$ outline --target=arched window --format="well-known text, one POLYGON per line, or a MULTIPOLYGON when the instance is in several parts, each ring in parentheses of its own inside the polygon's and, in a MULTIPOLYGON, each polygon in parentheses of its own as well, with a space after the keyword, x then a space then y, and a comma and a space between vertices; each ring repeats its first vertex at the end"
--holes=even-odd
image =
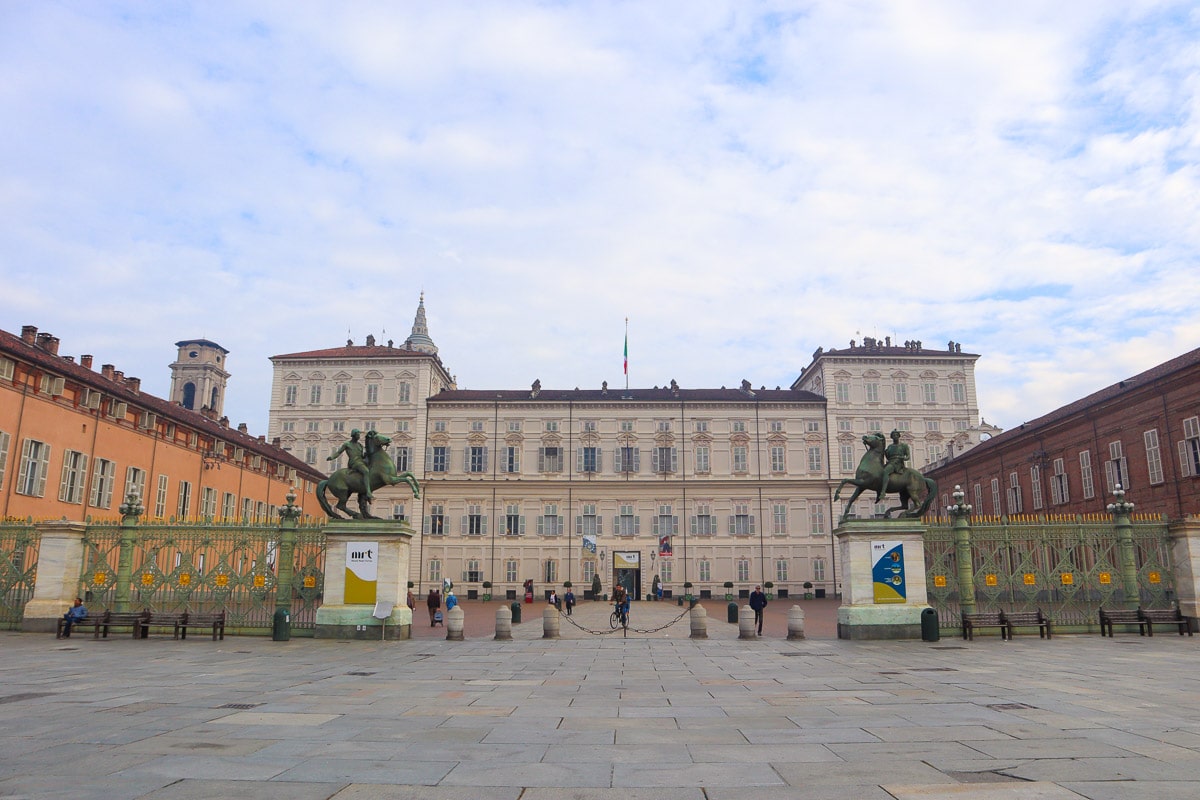
POLYGON ((188 381, 183 388, 183 397, 182 404, 184 408, 195 410, 195 401, 196 387, 194 383, 188 381))

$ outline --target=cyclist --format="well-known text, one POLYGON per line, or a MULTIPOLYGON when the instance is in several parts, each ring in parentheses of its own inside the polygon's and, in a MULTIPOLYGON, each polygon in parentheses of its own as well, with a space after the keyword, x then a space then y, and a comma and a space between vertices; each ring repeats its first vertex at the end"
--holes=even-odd
POLYGON ((623 625, 627 624, 628 615, 630 606, 630 599, 624 586, 618 584, 614 589, 613 598, 615 609, 623 625))

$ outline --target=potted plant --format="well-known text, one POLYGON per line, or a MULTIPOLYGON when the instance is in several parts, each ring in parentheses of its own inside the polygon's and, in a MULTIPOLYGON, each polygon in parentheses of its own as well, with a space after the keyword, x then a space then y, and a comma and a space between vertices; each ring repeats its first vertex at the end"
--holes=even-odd
POLYGON ((773 582, 767 580, 764 584, 765 591, 766 589, 765 595, 768 601, 773 600, 774 596, 772 590, 774 586, 773 582))
POLYGON ((601 595, 601 580, 598 573, 593 576, 591 587, 591 594, 593 600, 599 599, 601 595))
POLYGON ((483 581, 482 584, 483 591, 482 598, 483 601, 486 602, 490 601, 492 596, 491 593, 492 583, 489 581, 483 581))
POLYGON ((728 601, 734 600, 733 599, 732 589, 734 585, 732 581, 725 581, 722 586, 726 589, 725 598, 728 601))
POLYGON ((685 581, 683 584, 684 593, 684 597, 680 598, 680 606, 685 598, 689 604, 689 606, 694 605, 695 601, 692 591, 693 584, 689 581, 685 581))
POLYGON ((813 595, 812 590, 813 585, 810 581, 806 581, 802 584, 805 591, 804 595, 804 599, 808 600, 813 599, 813 595))

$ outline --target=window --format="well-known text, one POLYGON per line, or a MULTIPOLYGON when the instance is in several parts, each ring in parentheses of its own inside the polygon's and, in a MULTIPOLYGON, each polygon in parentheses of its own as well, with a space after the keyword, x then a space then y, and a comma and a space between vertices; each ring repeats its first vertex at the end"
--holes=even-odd
POLYGON ((236 512, 236 495, 226 492, 222 498, 222 516, 225 520, 229 520, 233 519, 236 512))
POLYGON ((593 420, 585 420, 581 422, 581 429, 584 433, 589 432, 593 433, 596 432, 597 427, 597 423, 593 420))
POLYGON ((783 503, 777 502, 772 504, 773 529, 772 530, 773 535, 787 535, 787 506, 783 503))
POLYGON ((397 472, 402 473, 402 472, 411 471, 411 456, 412 448, 408 445, 395 448, 393 455, 393 459, 397 472))
POLYGON ((839 432, 853 432, 853 421, 849 419, 838 419, 837 428, 839 432))
POLYGON ((366 389, 366 404, 373 405, 378 403, 379 388, 379 384, 371 383, 373 384, 367 384, 366 389))
POLYGON ((1010 473, 1009 479, 1008 498, 1008 510, 1009 514, 1021 513, 1023 509, 1022 496, 1019 481, 1019 475, 1016 471, 1010 473))
POLYGON ((694 450, 695 470, 697 474, 706 474, 710 472, 710 448, 706 445, 697 445, 694 450))
POLYGON ((593 446, 585 446, 578 449, 577 467, 577 471, 583 473, 595 473, 600 471, 601 465, 601 455, 600 448, 593 446))
POLYGON ((483 576, 480 567, 480 563, 478 559, 469 559, 467 562, 467 569, 465 577, 467 582, 479 582, 483 580, 483 576))
POLYGON ((305 451, 305 462, 310 465, 315 465, 317 461, 317 446, 306 446, 305 451))
POLYGON ((256 504, 255 518, 259 521, 265 521, 268 519, 267 506, 265 502, 259 500, 256 504))
POLYGON ((111 508, 113 491, 115 482, 115 464, 111 460, 100 458, 95 458, 93 468, 92 483, 89 504, 99 508, 111 508))
POLYGON ((1113 492, 1119 486, 1124 489, 1129 489, 1128 474, 1126 459, 1123 455, 1122 442, 1118 440, 1109 444, 1109 459, 1105 464, 1105 469, 1108 492, 1113 492))
POLYGON ((898 404, 907 404, 907 383, 896 383, 893 385, 895 397, 895 402, 898 404))
POLYGON ((595 504, 584 504, 582 507, 582 514, 577 520, 577 533, 582 536, 587 536, 594 537, 600 535, 601 529, 600 517, 598 516, 595 504))
POLYGON ((677 453, 676 448, 668 446, 662 446, 660 447, 655 447, 652 452, 653 458, 652 470, 656 473, 672 473, 677 471, 677 453))
POLYGON ((927 382, 922 384, 923 395, 924 403, 929 404, 935 404, 937 401, 936 384, 931 382, 927 382))
POLYGON ((310 399, 309 401, 310 405, 319 405, 321 402, 322 388, 320 384, 315 384, 310 387, 310 399))
POLYGON ((925 426, 926 432, 940 432, 940 420, 928 419, 925 422, 925 426))
POLYGON ((788 581, 788 561, 785 559, 777 559, 775 563, 775 582, 784 582, 788 581))
POLYGON ((695 420, 694 423, 694 431, 698 433, 707 432, 709 428, 708 426, 709 424, 707 420, 695 420))
POLYGON ((435 583, 441 583, 442 575, 441 561, 438 559, 430 559, 428 567, 428 581, 435 583))
POLYGON ((698 566, 698 580, 702 582, 711 582, 711 562, 706 559, 701 559, 698 566))
POLYGON ((1031 477, 1031 488, 1032 506, 1034 510, 1041 510, 1043 507, 1043 494, 1041 482, 1040 467, 1035 465, 1031 467, 1030 473, 1031 477))
POLYGON ((562 448, 555 446, 548 446, 539 449, 539 472, 554 473, 559 473, 563 470, 562 448))
POLYGON ((732 448, 732 458, 733 456, 732 471, 735 473, 744 473, 748 472, 748 455, 746 446, 738 445, 732 448))
POLYGON ((64 458, 60 490, 58 499, 64 502, 76 504, 82 503, 88 456, 78 451, 67 450, 64 454, 64 458))
POLYGON ((157 518, 162 518, 166 516, 166 508, 168 488, 168 476, 164 474, 159 474, 157 480, 157 485, 154 515, 157 518))
POLYGON ((696 535, 705 536, 711 536, 716 534, 716 523, 711 511, 711 506, 707 503, 699 503, 695 505, 696 514, 692 519, 692 533, 696 535))
POLYGON ((478 420, 474 420, 470 422, 470 431, 478 433, 483 432, 485 426, 483 421, 478 420))
POLYGON ((307 424, 307 432, 315 433, 320 431, 320 421, 309 421, 307 424))
POLYGON ((653 533, 661 541, 661 537, 665 537, 674 536, 677 532, 677 521, 673 514, 672 506, 668 504, 658 505, 658 514, 653 519, 653 533))
POLYGON ((619 427, 620 431, 624 433, 632 433, 634 430, 634 422, 630 420, 622 420, 619 427))
POLYGON ((467 508, 468 513, 464 519, 463 530, 464 534, 470 536, 481 536, 486 535, 486 517, 482 515, 482 508, 481 504, 469 504, 467 508))
POLYGON ((825 533, 825 508, 824 503, 818 502, 813 502, 809 504, 810 527, 811 535, 818 535, 825 533))
POLYGON ((283 421, 281 424, 281 432, 287 433, 291 433, 295 431, 295 421, 283 421))
POLYGON ((485 446, 469 446, 466 451, 467 471, 476 474, 485 472, 487 468, 487 452, 488 448, 485 446))
POLYGON ((770 449, 771 472, 776 473, 782 473, 786 472, 786 459, 785 455, 786 451, 785 447, 780 445, 773 445, 770 449))
POLYGON ((737 433, 742 433, 746 432, 746 425, 745 421, 736 420, 732 422, 732 432, 737 433))
MULTIPOLYGON (((127 468, 122 498, 123 499, 133 492, 140 499, 145 499, 145 490, 146 472, 139 468, 131 466, 127 468)), ((0 434, 0 480, 2 480, 4 451, 8 448, 4 447, 3 434, 0 434)))
POLYGON ((335 387, 335 405, 346 405, 348 400, 348 384, 342 383, 338 383, 335 387))
POLYGON ((410 383, 406 382, 401 382, 398 386, 398 402, 402 404, 406 404, 411 402, 411 392, 412 388, 410 383))
POLYGON ((248 522, 252 519, 253 511, 253 501, 249 498, 243 498, 242 511, 242 517, 243 521, 248 522))
POLYGON ((444 506, 440 504, 435 504, 430 506, 430 513, 425 520, 425 533, 431 535, 438 536, 445 535, 445 521, 444 506))
POLYGON ((981 484, 977 483, 974 486, 974 508, 978 513, 982 513, 983 505, 983 497, 981 484))
POLYGON ((290 406, 295 405, 297 401, 298 387, 294 384, 289 384, 284 387, 284 404, 290 406))
POLYGON ((749 503, 734 503, 734 513, 730 518, 729 523, 729 533, 733 535, 744 536, 753 534, 755 531, 754 518, 749 512, 749 503))
POLYGON ((640 531, 640 518, 634 515, 634 507, 630 504, 620 505, 618 509, 619 512, 614 525, 616 535, 621 536, 636 536, 640 531))
POLYGON ((951 383, 951 398, 953 403, 965 403, 966 399, 965 384, 959 382, 951 383))
POLYGON ((1152 485, 1163 483, 1164 478, 1158 433, 1156 429, 1144 431, 1144 440, 1148 467, 1149 481, 1152 485))
POLYGON ((1090 451, 1085 450, 1080 452, 1079 458, 1081 470, 1081 479, 1083 496, 1086 500, 1094 497, 1094 483, 1093 479, 1090 455, 1090 451))
POLYGON ((673 579, 673 560, 669 558, 659 560, 658 568, 660 573, 662 583, 670 583, 673 579))
MULTIPOLYGON (((517 536, 524 535, 525 531, 524 517, 520 515, 518 504, 509 504, 506 506, 505 527, 504 534, 508 536, 517 536)), ((516 580, 515 577, 509 580, 516 580)))
POLYGON ((362 427, 364 432, 368 432, 377 431, 377 422, 373 420, 364 420, 362 427))
POLYGON ((188 481, 180 481, 178 492, 176 517, 180 519, 186 519, 190 513, 191 489, 191 483, 188 481))
POLYGON ((812 561, 812 579, 816 582, 822 582, 826 580, 825 574, 826 570, 825 559, 822 557, 815 557, 812 561))
POLYGON ((558 513, 558 509, 557 504, 549 503, 544 505, 543 514, 538 517, 538 534, 544 536, 558 536, 562 534, 563 530, 563 518, 558 513))
POLYGON ((657 431, 661 433, 662 432, 670 432, 672 428, 670 420, 659 420, 656 425, 657 431))
POLYGON ((837 402, 842 403, 850 403, 850 384, 846 382, 837 382, 835 385, 835 397, 837 402))
POLYGON ((856 453, 855 447, 851 444, 839 444, 839 451, 840 471, 845 472, 852 473, 856 471, 855 455, 856 453))
POLYGON ((808 468, 810 472, 820 472, 823 468, 823 451, 821 446, 813 446, 808 448, 808 468))
POLYGON ((520 473, 520 447, 511 445, 504 448, 501 470, 506 473, 520 473))
POLYGON ((998 478, 993 478, 991 481, 991 488, 993 508, 993 513, 998 516, 1002 514, 1000 491, 998 478))
POLYGON ((506 582, 513 583, 517 582, 518 578, 518 562, 514 559, 510 559, 505 561, 505 578, 506 582))
POLYGON ((449 452, 449 448, 445 446, 433 446, 430 450, 430 460, 429 471, 436 473, 444 473, 448 471, 449 452))
POLYGON ((552 559, 547 559, 544 565, 544 577, 546 582, 552 584, 558 582, 558 565, 556 560, 552 559))
POLYGON ((1182 477, 1188 477, 1200 475, 1200 417, 1193 416, 1184 420, 1183 425, 1184 438, 1178 442, 1178 448, 1182 477))
POLYGON ((783 422, 779 420, 773 420, 769 422, 769 432, 779 433, 783 432, 784 428, 783 422))
POLYGON ((875 419, 869 419, 867 422, 867 428, 868 432, 882 432, 882 424, 881 420, 875 419))
POLYGON ((928 461, 931 463, 939 461, 944 457, 944 445, 937 443, 933 443, 929 445, 929 452, 928 461))
POLYGON ((736 562, 736 570, 737 580, 740 582, 748 582, 750 579, 750 563, 748 559, 741 558, 736 562))
POLYGON ((215 488, 207 487, 202 490, 201 499, 201 507, 200 512, 203 517, 210 519, 216 516, 217 502, 217 492, 215 488))
POLYGON ((1053 474, 1051 478, 1051 497, 1052 503, 1056 505, 1065 503, 1069 501, 1069 484, 1067 475, 1065 474, 1064 461, 1063 457, 1053 460, 1053 474))
POLYGON ((619 473, 636 473, 640 471, 640 448, 629 446, 622 446, 617 449, 615 453, 615 471, 619 473))
POLYGON ((866 403, 879 403, 879 384, 876 382, 869 382, 865 384, 866 403))
POLYGON ((955 420, 955 424, 954 426, 956 431, 965 431, 969 429, 969 420, 958 419, 960 420, 955 420))
POLYGON ((559 425, 558 421, 546 421, 544 425, 544 430, 547 432, 557 432, 559 429, 559 425))
POLYGON ((446 432, 447 428, 446 421, 442 420, 438 420, 434 422, 434 432, 438 433, 442 433, 446 432))
POLYGON ((507 423, 507 428, 508 432, 513 433, 520 433, 522 429, 522 425, 521 421, 517 420, 508 420, 507 423))
POLYGON ((806 424, 806 432, 811 433, 819 433, 821 430, 821 423, 818 421, 807 421, 806 424))

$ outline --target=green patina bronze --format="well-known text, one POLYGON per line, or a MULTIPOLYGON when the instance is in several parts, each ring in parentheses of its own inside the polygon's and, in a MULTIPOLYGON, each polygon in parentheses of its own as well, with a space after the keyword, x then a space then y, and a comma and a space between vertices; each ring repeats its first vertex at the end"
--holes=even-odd
MULTIPOLYGON (((417 479, 409 472, 397 473, 394 462, 385 450, 391 439, 370 430, 366 435, 362 461, 367 470, 366 474, 354 465, 334 472, 329 478, 318 483, 316 493, 321 506, 330 518, 345 519, 336 511, 340 511, 353 518, 378 519, 369 513, 373 490, 404 482, 409 485, 415 498, 420 497, 417 479), (351 495, 356 495, 359 509, 357 513, 345 505, 351 495), (337 500, 336 506, 331 507, 325 493, 327 489, 337 500)), ((356 442, 352 439, 345 447, 356 442)))
POLYGON ((898 510, 903 517, 921 517, 927 511, 937 492, 936 482, 924 476, 917 470, 903 465, 903 461, 908 457, 908 447, 899 442, 899 431, 893 431, 894 446, 887 447, 885 437, 880 433, 871 433, 861 438, 868 449, 861 460, 854 478, 843 479, 835 492, 834 501, 838 501, 843 487, 847 484, 853 485, 856 489, 847 502, 841 520, 847 521, 854 503, 864 491, 875 491, 880 498, 886 494, 899 494, 901 505, 887 509, 884 517, 889 517, 898 510), (915 507, 910 510, 910 501, 915 507))

